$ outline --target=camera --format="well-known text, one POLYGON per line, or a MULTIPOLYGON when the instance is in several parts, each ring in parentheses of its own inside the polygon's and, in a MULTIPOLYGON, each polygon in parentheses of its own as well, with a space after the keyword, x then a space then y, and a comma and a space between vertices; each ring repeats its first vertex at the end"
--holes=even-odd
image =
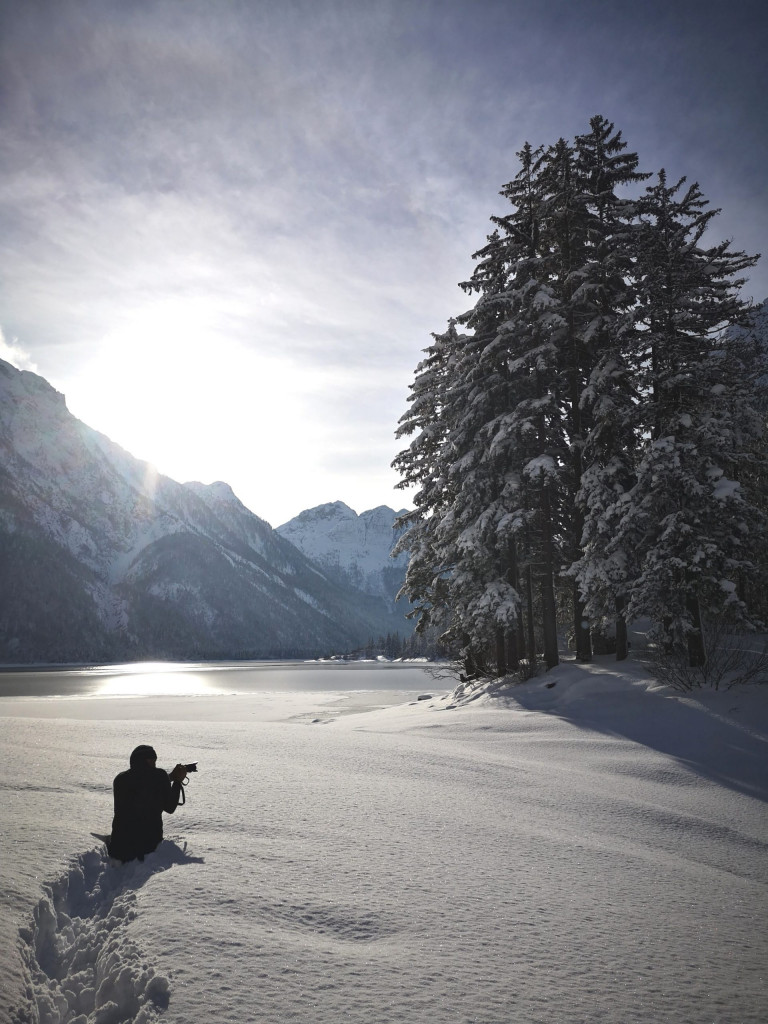
POLYGON ((197 762, 193 763, 184 765, 184 767, 187 773, 197 772, 197 762))

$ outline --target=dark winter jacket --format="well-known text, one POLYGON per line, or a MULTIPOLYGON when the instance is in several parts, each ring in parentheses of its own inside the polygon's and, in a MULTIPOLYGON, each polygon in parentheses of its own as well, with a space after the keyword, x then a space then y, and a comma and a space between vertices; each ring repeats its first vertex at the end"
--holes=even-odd
POLYGON ((168 774, 162 769, 144 764, 133 764, 130 769, 117 775, 113 782, 114 802, 114 814, 109 852, 111 856, 121 860, 143 859, 144 855, 155 850, 163 838, 162 812, 173 813, 178 805, 181 794, 181 782, 171 782, 168 774))

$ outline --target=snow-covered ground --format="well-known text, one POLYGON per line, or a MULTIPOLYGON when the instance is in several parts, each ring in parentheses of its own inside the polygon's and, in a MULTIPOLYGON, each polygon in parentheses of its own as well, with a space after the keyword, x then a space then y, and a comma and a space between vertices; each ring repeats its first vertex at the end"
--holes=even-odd
POLYGON ((0 704, 2 748, 2 1021, 199 1024, 300 1021, 309 1024, 577 1024, 656 1024, 764 1024, 768 1017, 768 813, 768 686, 683 698, 605 660, 591 668, 564 665, 529 684, 490 694, 477 689, 457 701, 425 676, 432 700, 339 716, 335 697, 300 694, 56 700, 5 698, 0 704), (111 814, 110 783, 138 742, 152 742, 165 765, 197 759, 201 768, 187 789, 188 804, 166 820, 166 842, 142 864, 112 866, 90 833, 108 831, 111 814))

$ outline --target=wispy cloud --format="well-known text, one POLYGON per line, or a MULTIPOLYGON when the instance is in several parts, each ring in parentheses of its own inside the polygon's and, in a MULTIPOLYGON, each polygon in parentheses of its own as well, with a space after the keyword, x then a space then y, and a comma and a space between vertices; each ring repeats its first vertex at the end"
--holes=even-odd
MULTIPOLYGON (((2 322, 85 419, 109 433, 124 416, 123 445, 158 443, 162 420, 140 435, 118 386, 131 364, 132 389, 168 395, 189 439, 183 467, 196 472, 224 476, 266 518, 287 518, 306 505, 339 496, 354 505, 367 458, 382 489, 390 490, 394 427, 405 406, 412 371, 430 337, 468 302, 455 285, 471 273, 471 254, 484 241, 490 213, 504 210, 497 189, 515 173, 514 153, 526 139, 540 143, 581 130, 598 109, 615 119, 650 170, 663 164, 715 184, 714 202, 724 207, 721 232, 746 249, 758 248, 768 228, 764 189, 765 137, 748 126, 763 123, 765 62, 744 69, 744 52, 757 60, 748 25, 728 20, 711 0, 670 5, 648 0, 641 25, 625 5, 547 1, 531 5, 498 0, 388 0, 366 5, 350 0, 262 2, 72 0, 65 5, 29 0, 21 5, 0 5, 0 201, 2 322), (281 394, 286 414, 268 440, 277 450, 275 464, 301 463, 280 509, 256 477, 274 470, 261 445, 258 459, 225 454, 262 408, 277 417, 273 396, 281 394), (199 399, 205 382, 230 393, 228 408, 185 414, 181 392, 199 399), (735 73, 709 84, 717 56, 735 73)), ((755 291, 768 293, 768 273, 761 271, 755 291)), ((156 460, 174 462, 168 445, 156 460)))

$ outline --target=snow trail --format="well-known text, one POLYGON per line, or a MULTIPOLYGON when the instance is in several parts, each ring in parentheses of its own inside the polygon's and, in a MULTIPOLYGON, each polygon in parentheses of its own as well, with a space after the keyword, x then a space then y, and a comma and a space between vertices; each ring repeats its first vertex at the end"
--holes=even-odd
POLYGON ((174 843, 166 841, 144 861, 121 865, 107 857, 106 853, 93 850, 78 855, 64 873, 44 887, 44 893, 34 910, 31 925, 20 929, 22 959, 26 976, 26 1004, 15 1009, 12 1019, 19 1024, 119 1024, 127 1021, 151 1024, 169 1004, 170 980, 147 963, 147 957, 131 937, 129 927, 136 917, 136 891, 159 872, 194 860, 174 843))

